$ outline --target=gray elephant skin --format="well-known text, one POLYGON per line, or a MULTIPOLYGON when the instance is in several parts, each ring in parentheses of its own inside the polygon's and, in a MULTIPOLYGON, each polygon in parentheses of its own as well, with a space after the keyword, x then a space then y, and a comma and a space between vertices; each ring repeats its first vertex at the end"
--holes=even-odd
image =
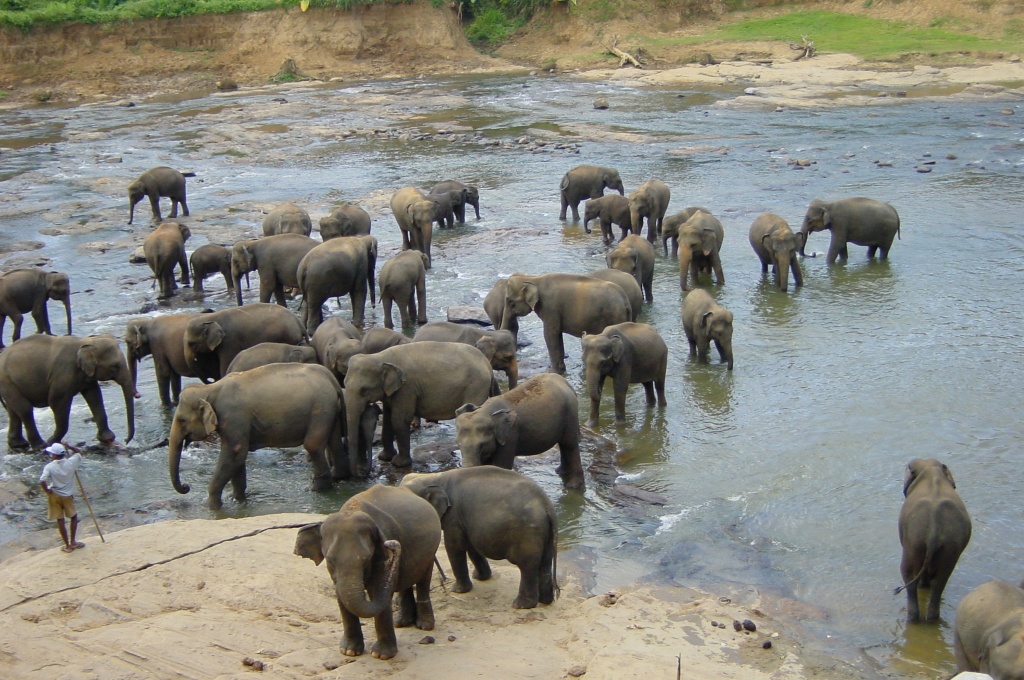
POLYGON ((415 341, 455 342, 475 346, 487 359, 494 370, 504 372, 508 379, 510 389, 515 388, 518 381, 518 365, 516 355, 516 339, 509 330, 486 330, 467 324, 460 324, 446 321, 426 324, 417 331, 413 339, 415 341))
POLYGON ((848 259, 848 243, 868 247, 868 257, 873 258, 880 249, 880 259, 886 259, 892 243, 900 234, 900 219, 895 209, 890 204, 863 197, 852 197, 831 202, 813 200, 806 211, 801 230, 805 243, 811 232, 828 230, 832 233, 826 260, 831 265, 837 258, 848 259))
POLYGON ((234 292, 234 284, 231 272, 231 250, 224 246, 213 244, 206 244, 194 250, 189 259, 189 266, 191 271, 193 287, 196 292, 204 292, 204 281, 206 277, 212 274, 220 273, 224 278, 228 292, 234 292))
POLYGON ((643 228, 644 221, 646 217, 648 228, 648 241, 653 244, 661 230, 670 199, 671 193, 667 185, 659 180, 653 179, 644 183, 629 195, 630 223, 634 234, 641 235, 643 228))
POLYGON ((343 479, 349 476, 344 438, 345 428, 345 403, 340 385, 327 369, 318 365, 286 363, 268 365, 240 373, 230 374, 210 385, 192 385, 183 390, 171 424, 168 445, 170 479, 175 490, 182 495, 190 492, 190 486, 180 481, 180 461, 183 448, 190 442, 206 440, 216 433, 220 439, 220 453, 208 487, 208 507, 215 509, 222 507, 221 493, 230 480, 234 499, 244 501, 246 491, 246 461, 249 452, 262 448, 304 446, 313 467, 312 491, 325 491, 332 487, 332 478, 343 479), (272 399, 267 395, 288 395, 288 399, 272 399))
POLYGON ((752 224, 748 235, 751 246, 761 262, 762 272, 767 272, 770 264, 777 279, 777 286, 785 293, 788 289, 789 274, 792 269, 794 285, 798 287, 803 285, 803 278, 799 263, 798 255, 803 249, 804 237, 802 233, 794 233, 784 219, 772 213, 764 213, 756 218, 752 224))
POLYGON ((709 346, 713 340, 723 363, 727 363, 729 371, 733 370, 734 363, 732 343, 733 327, 733 313, 722 307, 704 289, 695 289, 685 295, 682 308, 682 317, 684 329, 690 348, 690 356, 697 356, 700 363, 708 363, 709 346))
POLYGON ((165 299, 171 296, 177 287, 174 277, 175 266, 179 268, 182 286, 188 286, 190 282, 188 260, 185 249, 185 242, 191 237, 191 231, 184 225, 166 221, 153 230, 145 239, 143 245, 146 261, 159 285, 159 297, 165 299))
POLYGON ((464 214, 464 206, 467 198, 465 190, 453 189, 442 191, 431 191, 426 194, 426 198, 436 202, 440 207, 440 214, 442 218, 439 222, 439 226, 449 228, 454 227, 457 215, 457 211, 461 208, 464 214))
POLYGON ((941 596, 962 552, 968 545, 972 530, 972 524, 966 508, 956 491, 955 481, 948 467, 935 459, 914 459, 907 465, 904 484, 904 500, 899 519, 899 536, 903 552, 900 567, 904 585, 895 591, 907 590, 907 621, 917 621, 921 618, 918 597, 918 587, 931 588, 925 620, 938 621, 940 613, 941 596))
POLYGON ((60 272, 45 272, 34 268, 12 270, 0 275, 0 349, 4 349, 3 332, 7 317, 11 318, 14 326, 12 341, 20 340, 24 314, 30 312, 36 324, 37 333, 52 334, 46 304, 48 298, 62 302, 65 308, 67 331, 68 336, 72 334, 72 322, 70 298, 70 286, 67 274, 60 272))
POLYGON ((279 342, 298 345, 308 338, 297 317, 285 307, 267 303, 255 303, 241 307, 235 307, 193 317, 186 325, 184 350, 186 362, 194 374, 204 382, 216 381, 226 374, 231 361, 243 350, 263 342, 279 342))
POLYGON ((237 305, 242 307, 241 277, 252 271, 257 271, 259 275, 259 302, 268 303, 273 296, 278 305, 286 306, 285 287, 299 288, 297 273, 299 263, 319 242, 305 235, 288 233, 270 236, 259 239, 236 241, 231 248, 231 277, 234 283, 237 305))
POLYGON ((323 321, 323 305, 329 298, 349 295, 353 315, 352 322, 356 327, 362 327, 364 322, 365 304, 368 291, 372 305, 376 305, 375 276, 377 253, 377 238, 369 236, 341 237, 329 240, 311 249, 298 265, 297 278, 304 302, 303 324, 311 336, 323 321))
POLYGON ((578 396, 562 375, 544 373, 530 378, 505 394, 493 396, 485 401, 469 401, 457 410, 456 425, 458 442, 464 467, 491 465, 511 470, 516 456, 541 454, 557 444, 560 451, 560 464, 556 470, 569 489, 584 489, 585 483, 579 448, 580 434, 578 396))
POLYGON ((371 219, 369 214, 361 207, 348 203, 344 203, 337 207, 327 216, 319 220, 319 229, 322 241, 326 241, 336 237, 367 235, 371 234, 371 219))
MULTIPOLYGON (((490 362, 474 347, 457 343, 417 342, 397 345, 374 354, 359 354, 351 357, 345 379, 349 429, 357 432, 362 413, 368 405, 379 401, 383 403, 382 452, 378 458, 385 461, 393 460, 394 467, 410 466, 410 425, 416 417, 436 421, 454 419, 459 406, 468 403, 482 403, 490 396, 493 379, 490 362)), ((371 460, 357 460, 356 443, 349 439, 354 476, 364 477, 370 472, 371 460)))
POLYGON ((393 304, 397 303, 403 328, 412 328, 414 318, 418 324, 427 324, 426 303, 426 272, 427 258, 425 254, 414 250, 407 250, 399 253, 387 261, 381 269, 378 279, 380 290, 380 297, 384 313, 384 326, 389 329, 394 329, 392 310, 393 304))
POLYGON ((625 239, 631 228, 629 201, 626 197, 616 194, 611 194, 587 200, 584 206, 584 216, 583 225, 586 233, 592 233, 588 223, 595 219, 599 220, 602 237, 605 244, 610 244, 614 242, 613 225, 619 225, 621 232, 620 240, 625 239))
POLYGON ((996 680, 1021 680, 1024 676, 1024 588, 994 579, 977 587, 965 596, 957 608, 954 629, 954 649, 958 672, 975 672, 986 673, 996 680))
POLYGON ((348 321, 340 317, 330 317, 322 323, 311 337, 310 344, 315 350, 318 362, 330 370, 339 381, 343 381, 347 366, 347 359, 357 353, 361 352, 362 332, 348 321), (347 346, 349 351, 344 351, 347 346))
POLYGON ((290 202, 286 202, 272 209, 264 218, 262 222, 262 228, 264 236, 269 236, 289 233, 310 236, 312 229, 312 223, 309 215, 305 210, 290 202))
POLYGON ((427 197, 416 187, 406 187, 397 191, 392 197, 390 206, 402 235, 402 250, 417 250, 426 254, 428 270, 432 265, 431 250, 433 223, 444 221, 444 212, 440 203, 427 197))
POLYGON ((620 270, 634 276, 642 288, 647 302, 653 302, 653 279, 655 254, 654 247, 647 241, 638 235, 632 234, 627 236, 614 248, 606 253, 606 262, 609 268, 620 270))
POLYGON ((431 505, 407 489, 375 485, 347 500, 339 511, 330 515, 321 523, 305 526, 298 532, 294 554, 313 560, 316 565, 326 560, 340 610, 344 631, 339 646, 343 656, 360 656, 365 650, 360 618, 373 618, 377 638, 370 651, 372 657, 384 660, 394 657, 398 651, 395 627, 415 626, 422 630, 433 630, 435 621, 430 598, 430 584, 435 556, 441 537, 441 523, 431 505), (398 619, 393 619, 392 594, 399 594, 398 619))
POLYGON ((109 429, 100 386, 101 381, 114 381, 121 387, 124 397, 128 431, 125 444, 133 439, 135 430, 133 398, 137 397, 125 358, 116 340, 110 334, 86 337, 36 335, 16 341, 0 355, 0 399, 8 414, 8 443, 11 448, 40 447, 61 441, 68 432, 71 407, 75 395, 81 394, 86 401, 97 429, 97 439, 106 445, 114 441, 116 435, 109 429), (34 421, 33 408, 50 407, 55 421, 53 434, 44 443, 34 421))
POLYGON ((636 321, 639 313, 643 308, 644 295, 641 286, 633 275, 617 269, 605 268, 586 273, 586 276, 613 283, 619 286, 626 295, 632 312, 629 321, 636 321))
POLYGON ((468 204, 474 207, 476 219, 480 220, 480 214, 479 191, 477 186, 465 184, 456 180, 445 180, 434 185, 429 189, 428 194, 432 194, 453 191, 465 191, 464 200, 460 205, 454 206, 455 215, 459 223, 465 223, 465 205, 468 204))
MULTIPOLYGON (((484 309, 494 328, 498 329, 502 329, 503 317, 507 287, 508 278, 501 278, 497 280, 492 288, 485 297, 483 304, 484 309)), ((518 334, 519 328, 518 317, 513 316, 508 322, 508 327, 503 327, 512 332, 518 343, 518 334)))
POLYGON ((582 200, 600 198, 604 193, 605 188, 617 191, 620 195, 624 195, 624 186, 618 171, 612 168, 590 165, 580 165, 568 171, 561 180, 559 186, 561 205, 559 220, 566 220, 567 209, 571 207, 574 221, 579 221, 578 205, 582 200))
POLYGON ((598 334, 608 325, 629 321, 633 313, 625 293, 615 284, 580 275, 553 273, 537 276, 515 274, 507 279, 505 304, 501 328, 509 330, 512 319, 535 311, 543 323, 545 341, 548 351, 551 370, 558 373, 565 373, 563 332, 579 337, 585 332, 598 334))
POLYGON ((165 406, 177 405, 180 393, 182 377, 198 377, 185 359, 185 332, 188 322, 199 315, 188 313, 134 318, 127 323, 125 334, 126 355, 133 387, 137 392, 138 363, 147 356, 152 356, 160 401, 165 406))
POLYGON ((587 391, 590 399, 590 415, 586 425, 592 428, 598 426, 601 395, 606 377, 612 377, 617 422, 625 422, 625 400, 629 384, 643 383, 648 406, 665 406, 665 379, 667 367, 667 345, 657 332, 648 324, 622 323, 605 328, 602 333, 593 335, 585 334, 581 339, 586 378, 587 391))
POLYGON ((662 224, 661 235, 665 257, 669 256, 668 241, 672 241, 671 255, 676 256, 678 249, 678 238, 679 228, 689 220, 692 215, 698 212, 703 212, 711 214, 710 210, 700 207, 689 207, 679 212, 665 217, 662 224))
POLYGON ((237 355, 228 366, 227 374, 242 372, 273 363, 295 363, 318 364, 316 350, 310 346, 297 346, 285 343, 269 342, 264 342, 244 350, 237 355))
POLYGON ((490 466, 460 468, 429 474, 409 473, 403 479, 399 488, 407 488, 431 504, 440 519, 446 551, 455 580, 452 593, 471 592, 473 585, 467 564, 467 555, 475 567, 473 578, 483 581, 492 577, 488 559, 507 560, 520 570, 519 592, 511 605, 517 609, 528 609, 553 602, 557 591, 557 516, 551 501, 537 483, 516 472, 490 466))
POLYGON ((183 216, 188 217, 189 213, 186 198, 186 178, 195 177, 195 173, 189 172, 183 173, 167 166, 159 166, 144 172, 128 186, 129 204, 129 225, 133 223, 135 205, 148 196, 152 209, 153 221, 158 222, 162 221, 162 217, 159 202, 160 197, 169 197, 173 203, 169 217, 173 218, 177 217, 178 205, 181 205, 183 216))
POLYGON ((692 276, 694 286, 698 285, 700 274, 705 272, 709 273, 713 271, 718 285, 724 284, 725 279, 719 253, 724 239, 724 230, 719 220, 709 213, 697 210, 678 230, 678 244, 677 251, 679 268, 680 286, 683 291, 690 290, 687 277, 692 276))

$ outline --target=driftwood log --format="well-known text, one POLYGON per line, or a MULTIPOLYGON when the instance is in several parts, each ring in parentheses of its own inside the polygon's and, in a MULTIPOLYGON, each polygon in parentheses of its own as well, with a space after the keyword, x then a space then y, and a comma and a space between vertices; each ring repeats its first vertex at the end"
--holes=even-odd
POLYGON ((642 64, 632 55, 622 50, 617 47, 618 37, 614 35, 612 44, 607 46, 606 47, 607 52, 619 58, 620 60, 618 67, 620 68, 626 65, 627 63, 639 69, 643 68, 642 64))
POLYGON ((814 41, 810 41, 807 36, 802 36, 802 43, 790 43, 790 48, 798 51, 801 53, 793 60, 799 60, 805 58, 812 58, 816 53, 814 41))

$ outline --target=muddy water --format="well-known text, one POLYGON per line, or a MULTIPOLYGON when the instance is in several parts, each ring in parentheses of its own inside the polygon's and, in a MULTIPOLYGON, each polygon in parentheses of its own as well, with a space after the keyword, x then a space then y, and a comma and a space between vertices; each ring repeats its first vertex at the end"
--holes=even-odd
MULTIPOLYGON (((229 243, 256 230, 264 210, 287 199, 301 202, 317 220, 341 199, 360 202, 371 211, 384 258, 397 251, 401 240, 386 205, 391 192, 407 184, 425 186, 453 176, 481 188, 482 220, 436 234, 428 297, 430 319, 442 319, 449 304, 479 304, 496 277, 517 272, 584 272, 605 266, 599 238, 558 220, 557 182, 567 169, 584 162, 617 166, 629 190, 655 176, 672 187, 671 211, 698 204, 711 208, 726 226, 723 259, 727 283, 714 294, 735 316, 735 372, 690 361, 679 317, 680 294, 675 260, 658 256, 653 302, 640 317, 660 330, 670 347, 667 409, 647 411, 639 388, 629 392, 627 424, 617 427, 606 418, 588 443, 585 463, 592 464, 586 495, 564 493, 547 459, 522 465, 560 504, 566 557, 592 571, 595 592, 643 577, 701 587, 749 601, 760 592, 767 611, 797 620, 811 641, 873 673, 931 674, 953 670, 949 625, 906 627, 903 599, 890 594, 899 581, 896 525, 904 464, 913 457, 938 457, 949 464, 975 523, 973 540, 947 589, 942 615, 949 622, 962 595, 992 577, 1019 582, 1024 536, 1019 530, 1021 418, 1024 243, 1018 230, 1024 197, 1024 131, 1003 103, 905 100, 878 107, 781 112, 741 110, 715 104, 730 92, 635 89, 554 79, 491 77, 320 86, 139 102, 134 108, 101 105, 0 112, 0 250, 4 268, 45 259, 72 276, 76 331, 122 333, 131 316, 231 306, 219 277, 208 281, 205 299, 186 289, 169 304, 157 304, 146 268, 126 262, 147 231, 148 206, 134 228, 126 225, 125 186, 143 169, 166 164, 199 174, 189 182, 191 249, 208 242, 229 243), (810 199, 865 195, 890 201, 902 215, 902 234, 888 262, 868 261, 863 248, 851 246, 849 262, 829 267, 821 256, 803 260, 805 287, 783 295, 762 275, 745 233, 762 211, 775 211, 797 226, 810 199), (786 162, 797 157, 814 163, 797 171, 786 162), (609 98, 610 110, 592 109, 597 96, 609 98), (922 161, 935 161, 928 175, 914 171, 922 161), (546 146, 519 144, 523 136, 546 146)), ((179 497, 167 481, 165 447, 169 413, 159 407, 150 363, 142 366, 137 440, 117 455, 91 455, 84 474, 94 505, 112 527, 176 517, 204 518, 292 511, 330 512, 364 484, 345 484, 327 495, 308 492, 309 471, 301 452, 258 451, 249 458, 249 501, 211 514, 201 502, 216 451, 208 445, 189 448, 182 473, 197 491, 179 497)), ((8 504, 0 528, 7 550, 52 542, 39 498, 8 504)), ((523 375, 547 366, 539 322, 524 319, 523 375)), ((33 483, 43 463, 37 455, 3 452, 3 477, 33 483)), ((70 441, 93 441, 84 403, 76 399, 70 441)), ((567 337, 568 379, 583 392, 579 343, 567 337)), ((454 429, 447 422, 416 434, 415 445, 451 440, 454 429)), ((113 428, 123 436, 123 407, 114 388, 106 395, 113 428)), ((829 237, 816 233, 807 251, 825 252, 829 237)), ((55 331, 64 330, 59 309, 50 306, 55 331)), ((369 324, 383 323, 380 308, 368 312, 369 324)), ((41 430, 53 422, 40 410, 41 430)))

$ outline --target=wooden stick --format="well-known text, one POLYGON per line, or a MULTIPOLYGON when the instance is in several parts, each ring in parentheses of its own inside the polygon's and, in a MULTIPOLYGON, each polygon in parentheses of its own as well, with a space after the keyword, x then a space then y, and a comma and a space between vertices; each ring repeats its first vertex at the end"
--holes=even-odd
POLYGON ((101 538, 101 542, 105 543, 105 539, 99 525, 83 486, 77 471, 76 469, 75 476, 82 497, 85 502, 98 534, 101 538))

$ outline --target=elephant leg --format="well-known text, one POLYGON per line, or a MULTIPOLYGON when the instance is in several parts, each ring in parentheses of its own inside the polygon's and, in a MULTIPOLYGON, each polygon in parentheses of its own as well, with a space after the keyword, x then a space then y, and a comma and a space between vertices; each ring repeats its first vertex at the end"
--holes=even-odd
POLYGON ((458 593, 465 593, 472 590, 473 584, 470 578, 467 561, 467 551, 464 540, 460 531, 454 530, 444 533, 444 540, 446 552, 455 582, 451 592, 458 593))
POLYGON ((655 395, 654 381, 648 381, 643 383, 642 382, 645 392, 647 406, 653 407, 657 403, 655 395))
POLYGON ((943 570, 935 574, 930 585, 929 599, 925 621, 938 621, 940 617, 941 599, 944 589, 951 575, 952 571, 943 570))
POLYGON ((409 587, 399 593, 399 600, 398 615, 394 622, 396 628, 403 628, 413 626, 416 622, 416 600, 413 587, 409 587))
POLYGON ((470 543, 467 547, 467 553, 470 560, 474 566, 473 578, 480 581, 490 580, 492 576, 492 571, 487 559, 475 548, 470 543))
POLYGON ((564 375, 565 371, 564 354, 564 343, 560 326, 555 323, 549 323, 545 322, 543 327, 544 331, 545 342, 549 353, 550 371, 564 375))
POLYGON ((48 335, 53 335, 50 325, 44 301, 43 306, 39 309, 33 309, 31 313, 37 329, 37 333, 42 333, 48 335))
MULTIPOLYGON (((23 436, 23 420, 28 430, 29 423, 32 413, 32 407, 19 395, 8 395, 6 404, 9 421, 8 432, 8 444, 11 449, 29 448, 30 444, 23 436), (24 416, 27 411, 28 417, 24 416)), ((33 421, 31 428, 35 427, 33 421)))
POLYGON ((580 221, 580 217, 578 211, 579 201, 571 203, 571 208, 573 216, 573 221, 576 222, 580 221))
POLYGON ((539 576, 540 558, 538 554, 534 559, 523 561, 516 565, 520 572, 520 582, 517 596, 513 602, 513 609, 531 609, 537 606, 539 599, 539 576))
POLYGON ((567 489, 583 490, 585 486, 584 473, 582 466, 579 444, 579 429, 572 422, 565 429, 562 439, 559 443, 560 463, 555 472, 562 477, 567 489))
POLYGON ((561 205, 560 209, 559 220, 566 220, 567 211, 568 207, 568 202, 567 198, 563 192, 561 195, 561 205))
POLYGON ((419 324, 426 324, 428 321, 426 309, 426 288, 425 279, 417 283, 416 290, 416 296, 418 304, 415 314, 419 324))
POLYGON ((364 325, 365 305, 367 295, 367 291, 365 285, 360 289, 358 287, 351 291, 349 296, 352 308, 353 324, 361 329, 364 325))
POLYGON ((208 506, 212 509, 219 509, 222 505, 222 492, 230 480, 236 500, 241 501, 245 499, 245 458, 248 452, 248 441, 232 443, 225 439, 222 433, 221 450, 208 486, 208 506), (241 479, 236 474, 241 466, 242 474, 241 479), (241 457, 241 465, 237 462, 241 457))
POLYGON ((411 432, 410 424, 412 420, 412 416, 407 416, 403 419, 393 419, 394 432, 397 448, 397 454, 392 461, 393 466, 401 468, 411 466, 410 446, 411 432))
POLYGON ((710 342, 710 338, 701 338, 697 345, 697 355, 699 363, 709 363, 708 354, 709 354, 710 342))
POLYGON ((661 377, 653 381, 655 389, 657 393, 657 403, 659 407, 664 407, 668 405, 665 396, 665 384, 664 371, 661 377))
POLYGON ((162 217, 159 202, 159 193, 152 192, 147 195, 150 202, 153 219, 157 222, 162 221, 162 217))
POLYGON ((180 281, 182 285, 187 287, 190 286, 190 277, 187 256, 184 247, 182 247, 179 258, 178 263, 180 271, 180 281))
POLYGON ((287 299, 285 293, 285 288, 283 284, 280 280, 276 280, 274 285, 273 292, 273 296, 275 301, 278 305, 287 307, 287 299))
POLYGON ((80 392, 89 407, 97 428, 97 438, 101 443, 108 444, 114 441, 115 437, 114 433, 109 428, 101 390, 97 382, 80 392))
POLYGON ((409 235, 409 231, 405 229, 400 229, 402 237, 402 251, 409 250, 411 247, 410 239, 409 235))
POLYGON ((187 217, 190 216, 189 210, 187 204, 185 195, 183 194, 179 201, 181 205, 183 216, 187 217))
POLYGON ((332 478, 332 471, 327 461, 326 452, 326 444, 329 434, 325 432, 318 437, 313 438, 321 442, 321 446, 316 446, 315 442, 311 442, 306 445, 307 455, 312 465, 313 471, 313 477, 310 490, 317 492, 329 491, 333 487, 332 478))
POLYGON ((846 243, 838 243, 837 239, 833 238, 829 247, 826 259, 827 264, 831 264, 835 263, 836 259, 842 255, 845 260, 847 255, 843 254, 846 248, 846 243))
MULTIPOLYGON (((365 648, 361 622, 359 618, 339 604, 343 626, 343 636, 340 641, 339 646, 342 655, 352 657, 362 655, 365 648)), ((390 606, 386 608, 390 611, 390 606)))
POLYGON ((907 586, 905 590, 907 598, 907 620, 910 622, 915 622, 920 620, 920 610, 918 598, 918 588, 916 583, 907 586))
POLYGON ((384 312, 384 322, 385 328, 392 329, 394 328, 392 312, 393 299, 390 293, 382 293, 381 298, 382 305, 384 312))
MULTIPOLYGON (((378 460, 386 462, 392 460, 396 453, 394 439, 395 441, 395 426, 393 412, 393 408, 385 402, 382 413, 382 432, 381 436, 382 446, 382 451, 378 456, 378 460)), ((406 422, 403 426, 407 429, 410 423, 406 422)), ((398 423, 400 428, 402 423, 398 423)))
POLYGON ((697 346, 695 337, 691 337, 690 335, 687 335, 687 338, 689 346, 689 353, 691 357, 696 356, 697 352, 697 346))
POLYGON ((158 394, 162 405, 167 406, 177 402, 177 397, 180 392, 180 377, 178 383, 178 390, 175 394, 174 402, 171 399, 171 389, 172 375, 165 369, 155 367, 156 380, 158 389, 158 394))
POLYGON ((19 312, 15 311, 10 315, 13 323, 13 329, 12 342, 20 339, 22 335, 23 315, 19 312))
POLYGON ((416 315, 416 310, 412 292, 410 291, 408 299, 404 299, 402 303, 398 305, 402 324, 402 328, 409 328, 413 326, 412 320, 416 315))
POLYGON ((172 196, 170 198, 172 206, 171 211, 169 214, 169 218, 176 218, 178 215, 178 200, 172 196))
POLYGON ((435 619, 430 598, 430 587, 433 570, 433 566, 431 565, 424 577, 417 582, 415 587, 416 593, 415 605, 416 609, 416 617, 415 624, 418 629, 428 631, 434 629, 435 623, 435 619))
POLYGON ((613 378, 613 388, 615 408, 615 416, 616 422, 620 423, 625 422, 625 401, 629 383, 627 378, 623 377, 613 378))
POLYGON ((246 467, 243 463, 235 471, 231 478, 232 492, 236 501, 240 502, 244 501, 246 497, 247 481, 247 472, 246 467))
MULTIPOLYGON (((327 447, 328 459, 332 467, 332 480, 337 481, 349 478, 352 474, 345 440, 343 435, 344 415, 339 415, 332 426, 329 441, 327 447)), ((359 437, 358 433, 352 436, 359 437)))
MULTIPOLYGON (((54 417, 54 431, 50 438, 45 441, 46 445, 61 441, 67 433, 69 428, 69 419, 71 406, 74 394, 71 394, 61 398, 52 400, 49 405, 54 417)), ((30 441, 32 441, 31 430, 30 432, 30 441)))
POLYGON ((718 255, 714 254, 711 261, 713 270, 715 275, 716 283, 719 285, 723 285, 725 281, 724 273, 720 259, 718 255))
POLYGON ((384 607, 383 611, 374 618, 374 622, 377 640, 371 647, 371 656, 383 660, 393 658, 397 653, 397 640, 393 618, 392 607, 389 605, 384 607))

